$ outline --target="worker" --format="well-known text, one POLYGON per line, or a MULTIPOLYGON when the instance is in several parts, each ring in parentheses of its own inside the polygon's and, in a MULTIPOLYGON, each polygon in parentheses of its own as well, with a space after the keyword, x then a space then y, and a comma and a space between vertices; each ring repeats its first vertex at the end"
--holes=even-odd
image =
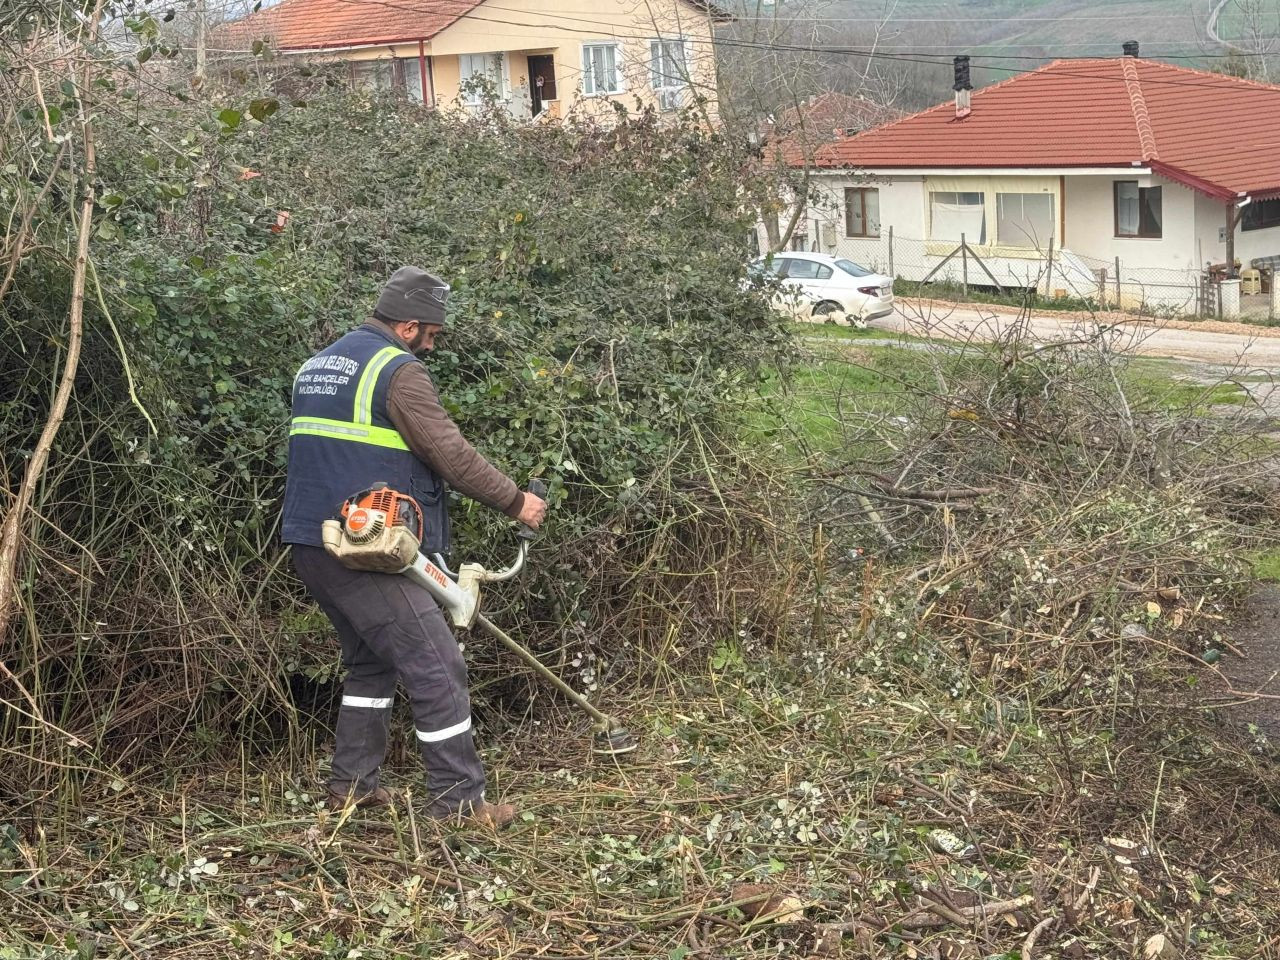
POLYGON ((409 698, 427 777, 429 814, 499 828, 515 819, 515 806, 485 800, 485 773, 474 743, 465 663, 445 617, 428 592, 401 575, 350 570, 322 549, 322 525, 347 498, 380 482, 414 497, 422 509, 425 526, 422 548, 427 554, 449 551, 448 488, 452 488, 536 529, 543 519, 547 505, 492 466, 467 441, 442 406, 426 367, 415 358, 429 354, 445 325, 448 284, 422 269, 406 265, 395 271, 381 292, 370 319, 303 363, 295 379, 282 529, 298 575, 337 631, 346 674, 327 801, 331 808, 380 806, 393 802, 392 794, 379 783, 379 769, 385 757, 391 708, 399 676, 409 698))

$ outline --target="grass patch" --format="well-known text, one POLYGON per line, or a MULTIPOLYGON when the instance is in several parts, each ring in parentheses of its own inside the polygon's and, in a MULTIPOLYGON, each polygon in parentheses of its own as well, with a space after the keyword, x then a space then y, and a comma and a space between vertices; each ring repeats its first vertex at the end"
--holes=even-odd
POLYGON ((1038 310, 1080 312, 1097 312, 1101 307, 1093 298, 1070 297, 1046 297, 1033 290, 1007 288, 1003 294, 994 287, 969 284, 967 292, 962 284, 946 280, 927 283, 896 278, 894 282, 894 294, 899 296, 937 299, 958 302, 981 303, 1018 307, 1029 306, 1038 310))
POLYGON ((1256 555, 1253 562, 1253 576, 1260 581, 1275 583, 1280 583, 1280 548, 1273 548, 1261 552, 1256 555))
POLYGON ((824 339, 838 342, 879 341, 891 341, 905 343, 924 343, 929 342, 928 338, 915 336, 907 333, 870 327, 860 329, 855 327, 826 322, 797 322, 790 325, 790 332, 798 339, 807 340, 824 339))
MULTIPOLYGON (((829 347, 819 346, 810 352, 808 362, 798 365, 786 378, 776 372, 761 385, 760 393, 746 413, 742 437, 753 448, 770 450, 792 460, 809 452, 832 453, 846 444, 848 423, 862 416, 890 412, 922 367, 923 357, 919 351, 877 344, 847 349, 834 343, 829 347)), ((881 332, 831 328, 860 336, 831 336, 833 340, 853 343, 881 332)))
POLYGON ((1250 395, 1245 387, 1235 382, 1202 383, 1187 376, 1185 367, 1173 361, 1151 360, 1133 360, 1124 373, 1121 381, 1134 395, 1133 399, 1155 408, 1171 410, 1230 405, 1247 405, 1250 401, 1250 395))

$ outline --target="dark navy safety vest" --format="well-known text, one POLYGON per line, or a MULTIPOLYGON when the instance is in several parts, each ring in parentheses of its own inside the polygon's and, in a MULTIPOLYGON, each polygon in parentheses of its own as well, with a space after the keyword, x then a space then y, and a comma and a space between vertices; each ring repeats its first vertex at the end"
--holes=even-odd
POLYGON ((336 516, 343 501, 381 481, 419 501, 426 527, 422 545, 425 553, 447 552, 450 543, 446 485, 435 472, 412 453, 387 414, 387 391, 393 375, 403 364, 419 362, 399 341, 367 324, 350 332, 303 364, 294 380, 282 536, 285 543, 322 546, 322 521, 336 516))

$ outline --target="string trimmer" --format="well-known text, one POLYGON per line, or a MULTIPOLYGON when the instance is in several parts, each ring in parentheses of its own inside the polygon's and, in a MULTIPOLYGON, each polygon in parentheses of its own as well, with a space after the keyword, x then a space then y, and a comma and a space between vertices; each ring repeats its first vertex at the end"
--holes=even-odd
MULTIPOLYGON (((515 562, 503 570, 489 571, 477 563, 463 563, 455 575, 438 553, 432 560, 420 551, 425 526, 421 508, 412 497, 395 491, 380 483, 353 496, 342 505, 339 518, 324 521, 322 538, 326 551, 351 569, 402 574, 428 590, 456 627, 466 629, 479 625, 595 720, 592 752, 615 757, 636 750, 638 743, 626 728, 591 704, 529 651, 479 612, 481 584, 510 580, 519 574, 525 565, 530 541, 536 537, 534 529, 522 524, 518 534, 520 542, 515 562)), ((536 480, 530 483, 530 492, 545 499, 546 485, 536 480)))

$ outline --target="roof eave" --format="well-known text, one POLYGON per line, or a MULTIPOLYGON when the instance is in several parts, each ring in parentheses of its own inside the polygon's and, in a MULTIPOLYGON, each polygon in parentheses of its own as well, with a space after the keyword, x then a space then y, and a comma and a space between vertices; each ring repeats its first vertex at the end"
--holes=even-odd
POLYGON ((1152 172, 1179 183, 1214 199, 1227 200, 1237 200, 1243 195, 1238 191, 1195 175, 1163 161, 1152 159, 1147 162, 1152 172))

